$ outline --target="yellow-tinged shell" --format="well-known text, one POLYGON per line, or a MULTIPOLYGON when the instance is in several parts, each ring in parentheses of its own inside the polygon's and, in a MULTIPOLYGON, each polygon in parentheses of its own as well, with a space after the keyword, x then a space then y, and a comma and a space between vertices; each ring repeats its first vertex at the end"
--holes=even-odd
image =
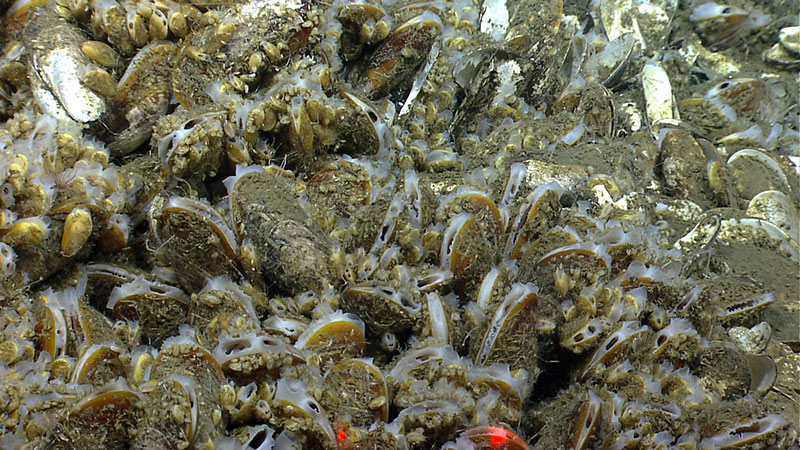
POLYGON ((75 255, 85 244, 91 235, 93 228, 93 224, 91 214, 86 208, 81 207, 75 209, 69 213, 66 219, 61 244, 61 252, 63 256, 70 257, 75 255))
POLYGON ((49 231, 43 223, 39 221, 27 220, 19 220, 10 229, 3 234, 2 241, 14 247, 38 245, 43 242, 49 231))
POLYGON ((116 51, 107 44, 99 41, 89 40, 81 44, 81 48, 82 52, 92 59, 96 63, 108 66, 112 66, 116 65, 119 59, 119 56, 116 51))

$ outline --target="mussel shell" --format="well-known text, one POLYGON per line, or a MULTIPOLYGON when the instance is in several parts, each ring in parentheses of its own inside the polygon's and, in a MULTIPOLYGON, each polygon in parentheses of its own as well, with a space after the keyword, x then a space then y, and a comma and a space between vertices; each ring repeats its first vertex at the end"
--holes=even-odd
POLYGON ((339 392, 339 402, 336 408, 330 411, 339 416, 350 415, 352 426, 361 427, 369 427, 375 420, 387 422, 389 410, 389 391, 385 380, 379 368, 367 360, 351 359, 339 363, 330 368, 325 376, 325 383, 334 392, 339 392))

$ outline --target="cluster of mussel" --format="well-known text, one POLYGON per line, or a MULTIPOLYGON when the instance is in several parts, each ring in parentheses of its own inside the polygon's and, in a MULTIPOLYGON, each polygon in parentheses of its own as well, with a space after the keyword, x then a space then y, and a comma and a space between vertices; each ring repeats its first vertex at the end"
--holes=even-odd
POLYGON ((0 444, 3 448, 220 449, 346 448, 543 449, 789 448, 796 444, 798 403, 796 322, 798 245, 797 101, 788 67, 770 57, 773 46, 796 55, 797 23, 777 28, 771 20, 783 3, 761 12, 749 4, 595 1, 587 7, 562 0, 253 2, 62 0, 48 3, 0 1, 5 14, 0 59, 0 359, 0 444), (774 67, 762 76, 746 73, 754 67, 774 67))

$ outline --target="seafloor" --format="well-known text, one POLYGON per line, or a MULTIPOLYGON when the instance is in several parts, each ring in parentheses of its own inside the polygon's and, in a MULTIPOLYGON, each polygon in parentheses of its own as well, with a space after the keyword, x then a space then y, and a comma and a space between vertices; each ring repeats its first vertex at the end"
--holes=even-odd
POLYGON ((800 216, 798 72, 800 68, 800 15, 796 1, 612 0, 268 0, 218 2, 159 0, 0 0, 0 448, 7 449, 588 449, 797 449, 800 418, 800 216))

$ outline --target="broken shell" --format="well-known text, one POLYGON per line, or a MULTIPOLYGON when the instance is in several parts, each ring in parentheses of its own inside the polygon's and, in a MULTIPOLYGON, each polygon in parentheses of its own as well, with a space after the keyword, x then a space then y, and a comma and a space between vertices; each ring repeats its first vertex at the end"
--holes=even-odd
POLYGON ((800 235, 800 218, 797 210, 794 204, 787 195, 782 192, 774 190, 766 190, 755 195, 750 201, 746 211, 749 216, 766 220, 780 228, 791 238, 797 242, 800 235))
POLYGON ((665 70, 661 67, 659 63, 650 61, 646 63, 642 71, 642 85, 645 97, 647 117, 653 131, 656 135, 658 130, 655 126, 663 122, 668 122, 673 119, 674 101, 672 93, 670 80, 665 70))

